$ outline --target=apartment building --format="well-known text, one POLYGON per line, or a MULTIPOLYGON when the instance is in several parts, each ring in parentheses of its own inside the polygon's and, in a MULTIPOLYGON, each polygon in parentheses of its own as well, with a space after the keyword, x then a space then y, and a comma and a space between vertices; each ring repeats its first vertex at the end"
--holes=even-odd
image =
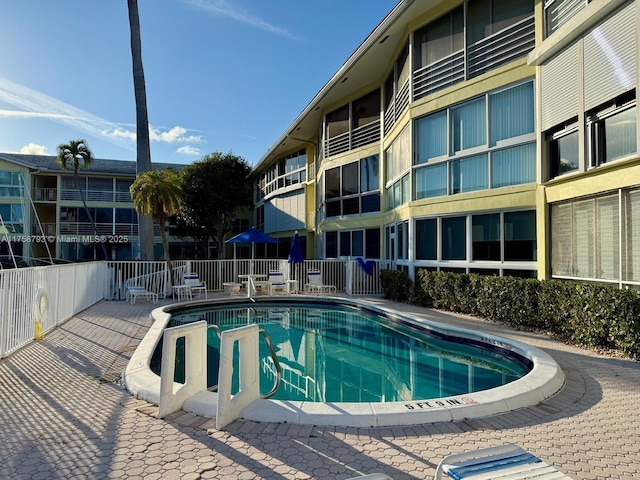
MULTIPOLYGON (((73 185, 72 172, 60 170, 55 156, 0 154, 0 257, 4 257, 9 267, 11 262, 10 256, 32 258, 77 261, 104 259, 101 243, 105 245, 110 260, 129 260, 139 258, 138 219, 128 190, 136 176, 136 162, 101 159, 95 159, 89 170, 80 170, 79 182, 92 219, 86 214, 79 189, 73 185), (95 231, 91 219, 96 223, 95 231)), ((171 240, 172 253, 179 258, 189 242, 174 236, 171 240)), ((158 228, 156 224, 155 255, 158 259, 164 257, 158 228)), ((162 169, 169 167, 179 170, 182 165, 153 163, 153 168, 162 169)))
POLYGON ((402 1, 385 17, 256 164, 256 224, 273 236, 290 236, 296 229, 306 237, 307 258, 361 257, 380 260, 413 276, 420 269, 527 277, 593 280, 637 288, 640 284, 640 170, 636 100, 638 35, 638 14, 635 0, 522 0, 402 1))

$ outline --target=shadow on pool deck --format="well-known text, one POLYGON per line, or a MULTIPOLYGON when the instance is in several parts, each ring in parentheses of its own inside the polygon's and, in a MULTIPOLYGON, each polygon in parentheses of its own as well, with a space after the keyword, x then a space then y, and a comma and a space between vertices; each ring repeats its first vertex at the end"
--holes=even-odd
MULTIPOLYGON (((637 478, 640 474, 640 415, 636 412, 640 399, 640 364, 628 360, 606 357, 527 332, 520 332, 481 320, 429 311, 429 315, 456 326, 490 332, 534 345, 555 357, 568 377, 563 391, 539 405, 482 419, 407 427, 373 428, 344 428, 236 421, 223 432, 213 428, 215 421, 180 412, 162 421, 152 416, 158 408, 132 398, 116 382, 133 350, 150 326, 148 315, 154 305, 103 301, 88 309, 36 342, 0 361, 0 474, 0 478, 32 479, 43 478, 203 478, 344 479, 363 473, 384 472, 395 480, 433 478, 436 464, 448 454, 504 443, 517 443, 575 478, 637 478)), ((415 307, 372 299, 377 303, 419 316, 426 312, 415 307)))

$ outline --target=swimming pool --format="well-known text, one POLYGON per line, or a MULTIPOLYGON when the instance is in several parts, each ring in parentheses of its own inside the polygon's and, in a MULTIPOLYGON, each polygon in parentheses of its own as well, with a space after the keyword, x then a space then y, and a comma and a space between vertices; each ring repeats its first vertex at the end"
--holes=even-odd
MULTIPOLYGON (((288 303, 272 302, 241 308, 233 306, 210 306, 173 312, 168 326, 177 326, 203 320, 219 329, 209 328, 207 338, 207 386, 217 386, 220 354, 220 332, 250 324, 257 324, 267 332, 275 348, 279 367, 282 372, 280 386, 271 398, 275 400, 317 402, 391 402, 424 400, 465 394, 497 387, 521 378, 531 370, 532 364, 526 357, 498 346, 445 334, 432 329, 418 328, 395 321, 387 315, 364 308, 344 305, 308 302, 293 306, 288 303)), ((274 384, 277 367, 271 357, 265 341, 260 341, 259 348, 261 394, 267 394, 274 384)), ((177 349, 175 382, 184 383, 184 342, 177 349)), ((160 344, 153 355, 151 370, 160 375, 162 348, 160 344)), ((238 392, 238 371, 236 367, 232 392, 238 392)))
MULTIPOLYGON (((293 397, 256 401, 242 411, 243 418, 256 421, 271 421, 320 425, 373 426, 407 425, 481 417, 536 404, 558 392, 564 384, 564 375, 554 360, 539 349, 513 341, 479 332, 445 326, 431 320, 409 316, 369 302, 343 298, 290 296, 281 298, 259 297, 255 304, 241 298, 197 302, 161 307, 152 312, 154 323, 134 354, 123 376, 124 384, 131 393, 152 403, 159 403, 159 375, 150 369, 164 330, 172 321, 191 322, 204 318, 226 329, 233 325, 256 322, 272 331, 273 341, 285 365, 281 389, 293 392, 293 397), (330 341, 318 335, 321 330, 329 333, 330 341), (286 361, 283 353, 292 353, 292 359, 286 361), (226 314, 213 314, 223 309, 228 309, 226 314), (347 373, 339 381, 337 373, 347 373), (329 360, 328 353, 338 354, 329 360), (303 357, 312 363, 301 363, 303 357)), ((182 408, 195 414, 216 417, 216 393, 206 393, 185 401, 182 408)), ((269 376, 270 367, 265 359, 262 370, 269 376)), ((209 348, 215 350, 216 340, 212 337, 209 348)), ((209 376, 207 384, 215 384, 215 378, 209 376)))

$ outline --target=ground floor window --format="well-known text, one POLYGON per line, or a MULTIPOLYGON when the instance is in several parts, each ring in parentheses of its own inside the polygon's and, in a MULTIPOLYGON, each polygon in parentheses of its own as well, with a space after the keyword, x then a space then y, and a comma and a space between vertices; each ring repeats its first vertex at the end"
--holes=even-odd
POLYGON ((362 257, 370 259, 380 259, 380 231, 377 227, 370 229, 360 229, 336 231, 329 231, 324 233, 325 239, 325 258, 354 257, 362 257))
POLYGON ((605 194, 562 202, 551 205, 551 269, 553 277, 605 281, 640 286, 640 188, 619 190, 605 194))
POLYGON ((496 212, 416 219, 413 238, 416 266, 449 271, 490 274, 512 274, 518 276, 535 276, 537 255, 536 234, 536 216, 534 210, 518 211, 496 212))

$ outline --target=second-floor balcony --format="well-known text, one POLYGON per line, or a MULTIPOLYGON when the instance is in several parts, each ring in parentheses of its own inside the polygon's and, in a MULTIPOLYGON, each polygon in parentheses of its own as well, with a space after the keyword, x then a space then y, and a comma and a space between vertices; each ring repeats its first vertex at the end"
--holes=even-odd
POLYGON ((380 126, 380 118, 374 121, 330 138, 327 138, 324 143, 324 156, 325 158, 342 153, 379 141, 381 137, 380 126))
MULTIPOLYGON (((82 195, 87 202, 111 202, 128 203, 132 202, 130 193, 127 191, 99 190, 83 190, 82 195)), ((60 200, 81 201, 82 199, 81 194, 78 189, 61 189, 60 194, 60 200)))

